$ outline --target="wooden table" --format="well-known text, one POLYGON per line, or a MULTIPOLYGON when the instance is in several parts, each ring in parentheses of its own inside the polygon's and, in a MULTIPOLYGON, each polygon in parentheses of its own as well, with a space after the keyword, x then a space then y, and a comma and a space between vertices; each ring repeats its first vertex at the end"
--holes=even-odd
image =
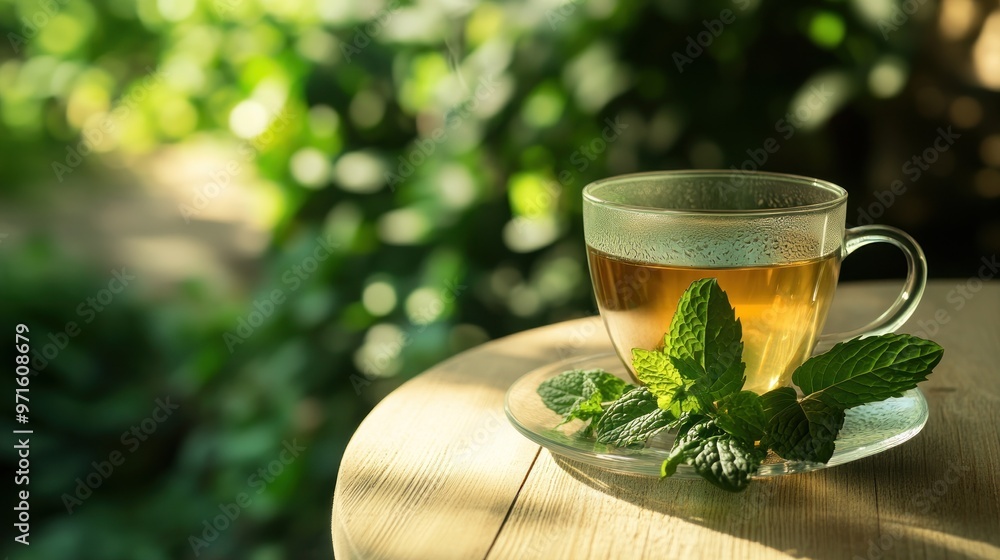
MULTIPOLYGON (((335 553, 338 559, 712 558, 787 557, 854 558, 1000 558, 1000 283, 986 283, 973 295, 979 279, 972 280, 965 294, 955 289, 968 280, 933 281, 905 332, 924 331, 946 349, 944 359, 922 388, 930 404, 930 418, 923 432, 912 440, 879 455, 818 472, 757 480, 742 494, 728 494, 698 480, 659 480, 612 473, 558 458, 518 434, 505 419, 502 402, 507 386, 526 372, 559 358, 605 351, 611 347, 599 318, 581 319, 515 334, 460 354, 413 379, 383 400, 357 430, 342 459, 334 498, 332 528, 335 553)), ((896 296, 898 283, 852 283, 841 286, 827 328, 840 331, 873 318, 896 296)))

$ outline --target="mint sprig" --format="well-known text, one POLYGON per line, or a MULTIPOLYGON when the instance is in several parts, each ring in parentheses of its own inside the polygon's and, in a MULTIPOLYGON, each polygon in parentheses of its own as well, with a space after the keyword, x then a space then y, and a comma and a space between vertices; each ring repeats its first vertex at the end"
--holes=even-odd
POLYGON ((599 419, 604 411, 604 403, 617 400, 628 389, 634 386, 611 374, 601 370, 574 370, 563 373, 540 384, 537 392, 546 406, 564 417, 562 423, 566 423, 574 419, 587 420, 599 419))
POLYGON ((793 387, 783 387, 761 395, 742 389, 746 379, 743 358, 742 326, 726 295, 713 277, 693 282, 682 296, 661 349, 632 351, 633 369, 644 387, 635 387, 609 373, 598 370, 566 372, 541 384, 538 392, 546 406, 563 416, 563 423, 576 419, 588 421, 584 435, 594 434, 598 442, 621 447, 641 447, 654 435, 666 429, 676 430, 675 444, 660 469, 663 477, 672 476, 680 464, 687 464, 711 483, 727 491, 743 491, 769 451, 789 461, 828 462, 834 453, 837 437, 849 408, 898 396, 925 380, 943 356, 943 349, 934 342, 903 334, 893 334, 841 342, 824 354, 809 359, 794 371, 791 379, 804 395, 801 399, 793 387))

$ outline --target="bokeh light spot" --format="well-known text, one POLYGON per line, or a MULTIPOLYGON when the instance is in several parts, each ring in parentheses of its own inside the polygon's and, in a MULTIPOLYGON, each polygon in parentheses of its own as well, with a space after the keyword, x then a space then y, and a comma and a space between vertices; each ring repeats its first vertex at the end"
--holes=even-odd
POLYGON ((952 40, 960 40, 969 34, 978 16, 978 10, 975 0, 942 0, 940 4, 940 14, 938 20, 940 30, 943 37, 952 40))
POLYGON ((328 105, 316 105, 310 108, 308 115, 308 120, 309 126, 312 131, 317 137, 326 138, 331 137, 337 133, 340 119, 336 111, 328 105))
POLYGON ((193 12, 196 4, 196 0, 157 0, 157 9, 164 19, 175 22, 183 20, 190 16, 193 12))
POLYGON ((433 322, 441 317, 446 307, 446 303, 439 292, 432 288, 424 286, 415 290, 407 297, 405 304, 405 311, 410 322, 416 325, 425 325, 433 322))
POLYGON ((1000 9, 996 9, 988 16, 974 45, 972 50, 973 66, 978 79, 983 86, 993 90, 1000 90, 1000 9))
POLYGON ((367 285, 363 291, 362 298, 362 302, 366 310, 374 316, 384 316, 388 314, 395 308, 397 301, 396 292, 392 285, 385 281, 376 281, 367 285))
POLYGON ((565 99, 560 90, 553 84, 549 83, 541 86, 534 91, 527 100, 522 111, 522 117, 528 125, 534 128, 543 128, 548 127, 556 123, 562 115, 565 104, 565 99))
POLYGON ((827 49, 831 49, 837 46, 843 41, 845 34, 845 25, 843 20, 840 15, 827 11, 821 11, 814 15, 810 20, 808 33, 811 40, 817 45, 827 49))
POLYGON ((559 234, 559 228, 557 220, 552 216, 541 216, 536 218, 517 217, 505 224, 502 233, 502 237, 506 246, 514 252, 523 253, 531 252, 549 245, 557 239, 559 234))
POLYGON ((261 134, 266 130, 269 123, 269 119, 266 108, 262 104, 252 100, 245 100, 236 105, 229 114, 229 125, 232 132, 237 136, 241 138, 248 139, 253 138, 261 134))
POLYGON ((291 172, 296 181, 305 186, 315 188, 325 186, 330 179, 331 167, 326 156, 320 150, 310 147, 299 149, 293 156, 290 161, 291 172))
POLYGON ((453 164, 448 164, 441 169, 435 182, 441 202, 448 208, 459 210, 467 207, 475 201, 477 193, 475 183, 471 174, 464 166, 453 164))
POLYGON ((345 154, 337 161, 335 177, 338 184, 343 190, 358 193, 373 193, 379 191, 385 185, 384 178, 385 166, 381 159, 373 153, 368 151, 358 151, 345 154))
POLYGON ((894 56, 887 56, 877 62, 872 68, 868 76, 868 86, 873 95, 880 98, 890 98, 898 95, 906 83, 908 73, 904 60, 894 56))
POLYGON ((503 10, 498 6, 491 3, 481 3, 473 12, 469 18, 466 27, 466 36, 470 45, 481 45, 494 36, 501 30, 504 20, 503 10))
POLYGON ((41 28, 38 38, 39 45, 47 52, 58 54, 66 54, 77 50, 88 34, 88 29, 84 26, 84 22, 70 15, 64 13, 60 13, 53 16, 48 24, 41 28))
POLYGON ((560 185, 554 180, 547 180, 541 175, 534 173, 521 173, 511 177, 508 187, 511 207, 515 215, 527 217, 543 216, 552 213, 555 209, 561 190, 560 185))
POLYGON ((379 220, 378 225, 379 237, 386 243, 394 245, 412 245, 420 243, 432 229, 432 224, 425 214, 413 208, 402 208, 385 213, 379 220))
POLYGON ((382 96, 372 90, 362 90, 355 95, 350 105, 349 112, 351 120, 361 128, 373 128, 381 122, 385 111, 385 101, 382 96))

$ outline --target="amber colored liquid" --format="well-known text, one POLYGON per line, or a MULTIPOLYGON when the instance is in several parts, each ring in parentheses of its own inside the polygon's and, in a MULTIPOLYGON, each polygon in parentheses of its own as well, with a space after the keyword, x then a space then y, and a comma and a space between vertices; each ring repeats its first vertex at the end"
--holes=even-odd
POLYGON ((694 280, 710 277, 717 278, 720 286, 727 294, 742 325, 747 380, 744 388, 760 393, 789 384, 792 371, 809 357, 825 321, 836 286, 839 270, 839 260, 835 253, 820 259, 779 265, 736 268, 708 268, 678 267, 624 261, 588 247, 591 274, 600 311, 617 352, 626 364, 630 364, 631 348, 651 349, 662 345, 664 332, 668 332, 679 298, 694 280))

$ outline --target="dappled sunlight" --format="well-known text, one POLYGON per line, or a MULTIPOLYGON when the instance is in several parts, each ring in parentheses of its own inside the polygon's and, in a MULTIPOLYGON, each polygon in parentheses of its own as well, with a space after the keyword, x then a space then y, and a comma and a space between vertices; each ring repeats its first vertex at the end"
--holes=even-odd
POLYGON ((976 75, 982 85, 994 90, 1000 90, 1000 10, 994 10, 986 19, 979 36, 975 43, 972 53, 976 75))

